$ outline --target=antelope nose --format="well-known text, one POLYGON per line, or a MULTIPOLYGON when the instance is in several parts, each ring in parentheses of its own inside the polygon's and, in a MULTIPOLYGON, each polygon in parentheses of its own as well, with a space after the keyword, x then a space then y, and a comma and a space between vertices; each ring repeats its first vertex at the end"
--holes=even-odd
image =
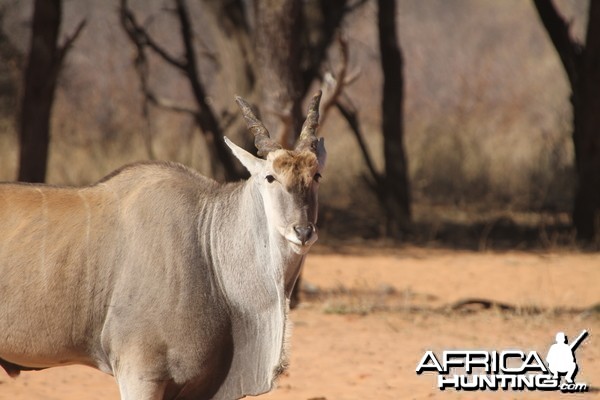
POLYGON ((311 224, 304 226, 298 225, 294 226, 294 231, 295 231, 298 238, 302 243, 304 245, 311 237, 314 231, 314 228, 312 224, 311 224))

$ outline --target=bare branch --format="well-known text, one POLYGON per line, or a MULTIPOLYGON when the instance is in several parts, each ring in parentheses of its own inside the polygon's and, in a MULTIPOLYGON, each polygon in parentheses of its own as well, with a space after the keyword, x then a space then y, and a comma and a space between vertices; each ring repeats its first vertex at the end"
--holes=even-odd
POLYGON ((67 36, 64 43, 59 47, 58 52, 58 65, 61 65, 66 55, 83 30, 87 22, 84 18, 77 26, 75 30, 71 35, 67 36))
POLYGON ((346 39, 340 34, 337 39, 340 48, 341 58, 340 67, 335 75, 329 72, 324 76, 328 79, 324 79, 324 87, 327 91, 322 108, 322 115, 321 124, 323 124, 327 116, 329 109, 335 104, 343 89, 345 82, 349 56, 348 44, 346 39))
POLYGON ((169 54, 157 44, 142 26, 136 20, 134 15, 127 5, 127 0, 121 0, 121 22, 127 34, 136 47, 138 52, 136 59, 136 64, 145 101, 154 105, 171 111, 187 113, 193 115, 196 122, 219 163, 211 163, 215 172, 221 165, 224 170, 224 177, 229 180, 237 179, 239 176, 229 151, 223 140, 223 132, 216 116, 207 102, 207 95, 199 76, 196 56, 193 44, 193 32, 185 0, 174 0, 175 8, 169 11, 175 13, 179 22, 181 40, 184 46, 184 56, 182 62, 169 54), (190 108, 156 96, 149 88, 147 80, 147 61, 145 53, 145 48, 149 48, 166 62, 183 72, 189 83, 197 106, 196 111, 190 108))
POLYGON ((239 176, 232 159, 231 154, 223 139, 224 135, 218 120, 215 114, 207 101, 207 97, 205 89, 200 79, 196 57, 193 44, 193 30, 189 17, 189 13, 186 5, 185 0, 175 0, 176 10, 180 23, 181 39, 184 45, 186 64, 185 72, 191 86, 194 97, 198 106, 198 111, 196 115, 196 120, 207 140, 213 147, 214 152, 224 168, 225 172, 226 178, 230 180, 237 179, 239 176))
POLYGON ((147 100, 152 104, 158 107, 166 110, 175 112, 188 114, 197 117, 198 115, 198 111, 192 108, 185 105, 180 104, 172 100, 163 98, 157 96, 147 88, 144 93, 147 100))
POLYGON ((183 71, 187 70, 188 66, 186 62, 179 60, 171 55, 158 44, 137 21, 131 10, 128 7, 127 0, 121 0, 120 14, 123 27, 133 43, 139 48, 145 48, 146 46, 168 63, 177 68, 183 71))
POLYGON ((192 40, 193 36, 193 33, 186 4, 184 0, 175 0, 176 6, 176 13, 179 19, 181 34, 181 38, 184 44, 186 65, 186 73, 190 76, 197 76, 197 64, 196 57, 192 40))
POLYGON ((51 79, 57 79, 61 69, 63 65, 64 60, 67 54, 84 28, 86 24, 86 19, 83 19, 78 25, 75 30, 71 35, 67 36, 63 44, 57 47, 56 52, 56 58, 50 71, 51 79))
POLYGON ((340 65, 336 74, 328 71, 324 74, 323 79, 322 89, 324 92, 324 101, 321 110, 322 115, 321 120, 321 124, 323 124, 329 114, 331 107, 337 103, 339 98, 343 92, 344 88, 348 86, 356 80, 360 73, 360 69, 358 68, 353 71, 349 77, 348 75, 349 51, 348 42, 344 36, 339 33, 337 40, 340 50, 341 58, 340 65))
MULTIPOLYGON (((192 31, 189 21, 186 23, 190 30, 189 34, 192 34, 197 41, 200 45, 201 49, 199 50, 199 54, 209 59, 216 64, 219 64, 219 62, 216 51, 211 51, 209 47, 204 40, 202 35, 197 35, 195 30, 192 31)), ((179 13, 179 4, 174 8, 165 6, 160 9, 180 19, 181 17, 179 13)), ((187 7, 183 3, 183 8, 187 18, 187 7)))
POLYGON ((375 184, 374 187, 381 187, 383 180, 382 176, 377 170, 371 157, 368 149, 364 140, 357 111, 351 101, 345 96, 344 97, 343 102, 341 98, 336 101, 335 105, 347 122, 356 139, 372 179, 375 184))

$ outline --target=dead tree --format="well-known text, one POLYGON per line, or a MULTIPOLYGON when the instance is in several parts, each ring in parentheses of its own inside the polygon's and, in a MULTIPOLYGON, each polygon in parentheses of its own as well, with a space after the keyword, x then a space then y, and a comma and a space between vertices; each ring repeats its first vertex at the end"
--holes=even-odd
POLYGON ((58 44, 62 10, 61 0, 35 0, 34 7, 30 48, 24 75, 24 93, 22 98, 19 123, 20 135, 20 150, 18 180, 29 182, 45 182, 50 136, 50 123, 51 113, 58 76, 64 59, 68 51, 84 27, 85 21, 79 24, 76 30, 62 45, 58 44))
POLYGON ((162 98, 152 91, 143 72, 140 76, 143 94, 148 102, 162 108, 177 112, 183 112, 192 115, 204 137, 213 155, 211 162, 213 176, 226 180, 235 180, 241 177, 234 163, 230 152, 223 140, 223 130, 219 119, 207 101, 207 94, 201 79, 196 54, 194 48, 194 36, 188 9, 185 0, 174 0, 175 6, 175 13, 179 23, 180 35, 184 48, 184 53, 182 57, 173 56, 157 42, 137 20, 133 12, 128 5, 127 0, 121 0, 120 14, 122 26, 138 51, 136 59, 139 71, 145 67, 141 63, 146 63, 146 50, 148 49, 158 56, 165 62, 181 72, 189 82, 196 105, 196 108, 189 108, 162 98))
POLYGON ((600 1, 590 1, 585 45, 581 43, 569 33, 570 24, 559 12, 551 0, 534 0, 534 4, 564 67, 571 89, 571 101, 573 112, 573 128, 572 135, 574 146, 577 181, 572 218, 579 238, 589 241, 600 237, 600 96, 598 89, 600 78, 600 1))

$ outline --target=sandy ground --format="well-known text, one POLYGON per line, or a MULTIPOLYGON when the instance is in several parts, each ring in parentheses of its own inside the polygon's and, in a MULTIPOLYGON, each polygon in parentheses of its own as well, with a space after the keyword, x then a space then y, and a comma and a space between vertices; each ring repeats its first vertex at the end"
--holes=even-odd
MULTIPOLYGON (((291 347, 291 366, 275 391, 260 398, 275 400, 395 399, 561 398, 600 399, 600 312, 584 311, 600 302, 600 256, 595 254, 565 253, 479 253, 418 249, 406 249, 378 254, 373 251, 353 251, 345 255, 322 252, 311 254, 306 264, 304 288, 311 294, 300 308, 292 313, 294 324, 291 347), (439 391, 436 386, 436 374, 416 375, 415 368, 426 350, 467 349, 498 350, 509 349, 534 350, 545 356, 556 332, 563 331, 572 339, 585 328, 591 333, 576 351, 579 370, 577 381, 587 383, 592 389, 584 394, 503 391, 491 392, 439 391), (514 311, 463 309, 450 311, 447 306, 472 298, 490 300, 515 307, 514 311)), ((22 374, 18 379, 12 379, 0 371, 0 399, 119 399, 114 378, 87 367, 72 366, 22 374)))

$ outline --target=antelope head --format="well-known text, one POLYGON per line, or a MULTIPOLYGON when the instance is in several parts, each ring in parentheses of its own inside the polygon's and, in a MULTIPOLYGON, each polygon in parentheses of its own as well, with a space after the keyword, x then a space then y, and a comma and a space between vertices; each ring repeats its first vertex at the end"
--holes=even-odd
POLYGON ((234 144, 226 138, 226 142, 235 155, 250 173, 261 194, 269 228, 286 240, 296 254, 305 254, 318 238, 316 225, 318 210, 318 187, 326 157, 323 139, 316 136, 319 116, 319 104, 321 96, 320 90, 312 99, 298 141, 293 150, 283 149, 281 145, 271 138, 265 126, 257 118, 246 101, 239 97, 235 97, 249 130, 254 136, 254 142, 260 157, 256 157, 234 144))

